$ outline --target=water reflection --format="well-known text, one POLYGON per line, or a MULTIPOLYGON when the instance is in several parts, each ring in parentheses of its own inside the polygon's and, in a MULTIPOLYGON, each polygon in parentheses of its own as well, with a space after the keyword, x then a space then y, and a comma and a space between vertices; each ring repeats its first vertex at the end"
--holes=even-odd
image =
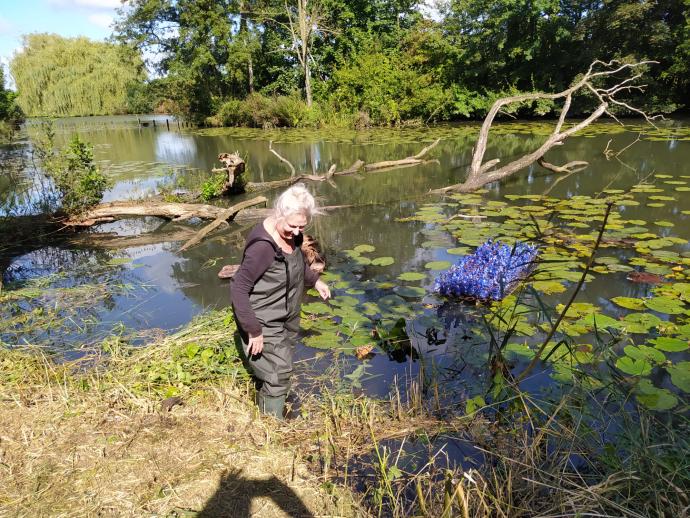
POLYGON ((156 135, 155 142, 155 160, 163 162, 174 163, 184 165, 193 163, 197 153, 196 142, 191 136, 173 132, 165 131, 161 131, 156 135))
MULTIPOLYGON (((318 132, 225 130, 200 132, 154 127, 117 126, 99 118, 90 126, 65 126, 59 136, 66 141, 74 130, 96 145, 96 157, 115 183, 105 200, 145 196, 165 186, 198 186, 217 164, 218 153, 238 151, 246 160, 251 181, 268 181, 288 177, 290 170, 269 151, 269 143, 300 172, 323 173, 334 163, 340 171, 360 159, 368 163, 412 156, 438 136, 444 137, 431 154, 438 162, 397 170, 337 178, 336 188, 326 183, 311 183, 309 187, 324 205, 359 205, 334 211, 316 219, 310 231, 321 240, 332 267, 349 272, 360 281, 393 281, 405 271, 425 271, 424 264, 433 260, 456 260, 445 250, 457 245, 452 236, 440 235, 424 224, 396 221, 413 213, 421 203, 441 200, 427 197, 428 190, 461 181, 471 157, 477 126, 472 124, 416 130, 382 130, 363 132, 318 132), (385 268, 333 261, 342 251, 364 243, 376 246, 375 256, 394 256, 395 264, 385 268)), ((207 307, 222 307, 229 303, 228 284, 216 276, 222 265, 239 263, 244 238, 252 224, 232 224, 220 230, 199 245, 180 254, 177 250, 190 231, 188 226, 181 227, 155 220, 112 224, 97 231, 137 240, 153 233, 159 239, 127 247, 122 253, 132 260, 122 269, 145 289, 125 297, 115 297, 103 317, 107 321, 123 320, 127 325, 176 328, 207 307)), ((586 159, 590 167, 574 175, 555 175, 536 166, 486 189, 489 197, 502 200, 505 194, 540 194, 568 198, 607 189, 626 189, 643 180, 658 182, 678 201, 651 208, 647 195, 640 196, 640 205, 622 207, 621 214, 628 219, 640 219, 651 232, 690 238, 687 194, 663 183, 652 174, 690 175, 690 141, 676 139, 669 141, 637 140, 637 132, 622 133, 615 126, 599 125, 610 132, 576 137, 548 152, 547 161, 557 164, 586 159), (653 222, 667 219, 677 223, 672 229, 656 227, 653 222), (607 149, 621 153, 616 157, 603 153, 607 149)), ((373 377, 363 379, 362 386, 368 393, 385 395, 394 379, 415 378, 422 363, 428 367, 424 384, 444 383, 448 392, 463 390, 464 383, 486 377, 487 344, 479 341, 473 331, 482 324, 468 307, 443 307, 411 317, 407 327, 409 346, 391 352, 374 356, 367 366, 373 377)), ((532 124, 533 131, 518 130, 510 131, 511 125, 502 126, 490 140, 485 159, 500 158, 503 164, 539 146, 544 139, 542 125, 532 124)), ((615 295, 638 297, 649 295, 650 285, 627 283, 624 274, 612 274, 587 285, 580 298, 599 304, 615 295)), ((27 269, 27 257, 16 260, 14 267, 30 276, 72 267, 46 261, 44 268, 27 269)), ((298 356, 304 359, 313 357, 314 351, 303 347, 298 356)), ((434 280, 431 273, 418 285, 428 289, 434 280)), ((361 298, 380 298, 381 291, 369 290, 361 298)), ((557 297, 546 297, 547 302, 557 302, 557 297)), ((265 194, 272 199, 278 192, 269 192, 265 194)), ((3 191, 3 200, 13 194, 3 191)), ((687 244, 676 250, 688 250, 687 244)))

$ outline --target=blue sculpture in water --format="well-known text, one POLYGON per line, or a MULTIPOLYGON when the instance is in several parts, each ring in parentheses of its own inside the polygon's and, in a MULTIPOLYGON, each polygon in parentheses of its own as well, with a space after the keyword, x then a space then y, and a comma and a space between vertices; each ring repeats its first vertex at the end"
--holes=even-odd
POLYGON ((499 241, 489 240, 478 247, 476 251, 459 259, 457 263, 441 274, 435 283, 434 289, 443 296, 484 300, 500 300, 510 293, 520 281, 527 277, 539 250, 536 246, 518 242, 513 245, 504 244, 499 241))

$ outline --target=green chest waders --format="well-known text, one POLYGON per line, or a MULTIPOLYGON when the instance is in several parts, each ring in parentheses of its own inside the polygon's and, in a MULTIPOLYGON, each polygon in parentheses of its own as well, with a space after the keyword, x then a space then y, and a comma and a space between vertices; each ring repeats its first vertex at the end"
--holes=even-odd
MULTIPOLYGON (((264 341, 264 347, 261 354, 248 357, 248 362, 254 375, 260 382, 260 386, 257 401, 262 412, 281 418, 286 396, 290 387, 292 371, 292 359, 298 331, 301 301, 304 285, 304 272, 305 264, 299 244, 302 240, 295 238, 295 249, 292 254, 285 254, 274 241, 264 238, 256 238, 249 241, 245 247, 245 251, 256 242, 263 241, 270 243, 275 253, 274 260, 264 274, 257 280, 249 297, 251 306, 261 324, 264 341)), ((248 336, 241 334, 245 354, 248 349, 248 336)))

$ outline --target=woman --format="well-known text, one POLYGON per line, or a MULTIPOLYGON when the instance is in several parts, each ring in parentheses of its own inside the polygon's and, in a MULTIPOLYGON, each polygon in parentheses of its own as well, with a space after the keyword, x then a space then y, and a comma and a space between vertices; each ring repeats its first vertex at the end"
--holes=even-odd
POLYGON ((282 419, 286 396, 290 387, 292 369, 292 358, 299 326, 300 309, 304 286, 315 287, 324 301, 330 297, 330 289, 307 264, 301 250, 302 233, 314 214, 318 213, 314 199, 303 184, 296 184, 281 194, 276 201, 273 214, 251 230, 248 236, 241 265, 231 282, 231 297, 233 310, 249 365, 258 382, 257 404, 262 412, 282 419))

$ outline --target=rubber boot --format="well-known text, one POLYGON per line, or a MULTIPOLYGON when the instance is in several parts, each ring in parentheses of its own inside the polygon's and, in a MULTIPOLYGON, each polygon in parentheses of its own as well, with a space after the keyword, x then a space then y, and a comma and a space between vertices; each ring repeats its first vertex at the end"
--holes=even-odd
POLYGON ((286 396, 267 396, 260 393, 257 396, 257 402, 260 412, 266 415, 270 415, 279 420, 283 420, 283 411, 285 406, 286 396))

